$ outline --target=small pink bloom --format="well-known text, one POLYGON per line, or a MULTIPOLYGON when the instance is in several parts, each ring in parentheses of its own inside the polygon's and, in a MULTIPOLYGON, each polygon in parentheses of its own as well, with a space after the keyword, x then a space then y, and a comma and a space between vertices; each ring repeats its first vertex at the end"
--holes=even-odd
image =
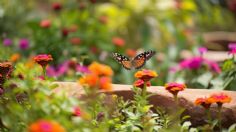
POLYGON ((6 46, 10 46, 12 44, 12 40, 8 38, 5 38, 3 41, 3 45, 6 46))
POLYGON ((229 54, 235 55, 236 53, 236 43, 230 43, 228 46, 229 50, 229 54))
POLYGON ((40 22, 40 27, 45 28, 49 28, 51 25, 51 21, 47 19, 43 20, 40 22))
POLYGON ((208 51, 207 48, 203 47, 199 47, 198 50, 201 55, 202 55, 208 51))
POLYGON ((74 107, 73 115, 76 116, 80 117, 81 115, 81 109, 78 107, 74 107))
POLYGON ((220 67, 219 66, 216 62, 207 60, 205 61, 208 66, 209 66, 211 70, 217 73, 220 73, 221 71, 220 67))
POLYGON ((86 73, 90 73, 89 69, 87 68, 89 67, 78 65, 77 64, 76 70, 77 72, 86 73))

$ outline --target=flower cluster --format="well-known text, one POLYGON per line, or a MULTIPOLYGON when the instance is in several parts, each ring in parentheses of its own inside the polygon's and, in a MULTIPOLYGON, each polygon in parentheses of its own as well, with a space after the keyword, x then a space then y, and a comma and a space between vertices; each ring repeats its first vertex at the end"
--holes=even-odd
POLYGON ((221 71, 221 70, 219 66, 216 62, 208 60, 209 59, 205 59, 199 56, 195 57, 189 59, 186 59, 180 62, 177 68, 175 69, 178 71, 185 70, 183 69, 195 70, 200 68, 204 65, 205 65, 211 69, 209 70, 215 71, 213 72, 220 73, 221 71))
POLYGON ((138 71, 137 71, 134 76, 136 76, 134 77, 138 79, 138 80, 134 82, 134 86, 136 87, 143 88, 146 82, 146 86, 151 86, 150 80, 153 78, 158 76, 158 74, 154 71, 149 70, 145 69, 142 70, 138 71))
POLYGON ((223 104, 224 103, 229 103, 231 101, 231 97, 230 97, 224 93, 219 93, 217 94, 213 94, 209 96, 211 97, 197 98, 195 101, 195 103, 196 105, 200 105, 204 107, 205 109, 209 109, 211 105, 211 104, 216 103, 217 103, 220 108, 223 104))
POLYGON ((66 132, 64 128, 58 123, 54 121, 46 120, 39 120, 35 122, 30 125, 28 129, 28 132, 66 132))
POLYGON ((79 83, 82 85, 86 85, 93 88, 97 88, 105 90, 111 90, 111 76, 113 75, 113 71, 112 70, 109 66, 95 62, 91 63, 88 68, 90 72, 88 73, 84 76, 79 79, 79 83))
POLYGON ((46 70, 47 70, 47 75, 51 77, 59 77, 66 74, 66 73, 70 73, 70 71, 74 72, 74 71, 82 73, 89 73, 89 70, 87 66, 84 66, 79 64, 74 60, 68 60, 57 66, 48 66, 46 70))

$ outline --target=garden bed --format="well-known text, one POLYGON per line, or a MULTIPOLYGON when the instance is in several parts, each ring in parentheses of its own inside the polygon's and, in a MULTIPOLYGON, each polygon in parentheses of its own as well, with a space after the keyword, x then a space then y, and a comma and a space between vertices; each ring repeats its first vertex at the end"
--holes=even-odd
MULTIPOLYGON (((216 93, 223 92, 232 97, 232 99, 231 103, 227 103, 223 105, 222 116, 222 123, 224 127, 228 127, 234 123, 236 123, 236 92, 232 91, 221 90, 195 89, 188 88, 183 91, 179 93, 178 97, 180 98, 180 106, 184 107, 186 110, 185 109, 185 114, 187 114, 191 116, 190 120, 193 124, 193 126, 196 126, 204 124, 204 120, 206 119, 204 108, 195 105, 194 102, 198 97, 206 97, 210 95, 211 94, 216 93)), ((148 93, 153 93, 154 95, 149 98, 150 103, 155 106, 159 106, 168 109, 175 109, 176 107, 172 94, 165 90, 166 89, 162 86, 152 86, 147 89, 148 93)), ((75 96, 82 97, 84 92, 82 86, 77 83, 73 82, 54 82, 59 85, 58 86, 54 91, 54 92, 58 92, 65 91, 68 96, 75 96)), ((133 96, 132 85, 113 84, 112 87, 113 91, 100 91, 109 94, 115 94, 119 96, 121 96, 126 100, 132 100, 133 96)), ((212 107, 211 108, 211 113, 214 119, 217 115, 217 107, 216 105, 212 107)))

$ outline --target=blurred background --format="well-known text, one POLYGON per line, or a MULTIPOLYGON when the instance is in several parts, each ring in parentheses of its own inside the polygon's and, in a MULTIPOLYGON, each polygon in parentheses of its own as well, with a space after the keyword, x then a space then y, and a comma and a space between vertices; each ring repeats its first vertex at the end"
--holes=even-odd
POLYGON ((229 54, 228 44, 236 42, 236 0, 56 0, 0 0, 0 35, 1 39, 0 46, 0 56, 2 61, 9 60, 15 63, 24 63, 27 65, 31 65, 32 56, 43 53, 52 55, 54 60, 47 69, 47 74, 57 80, 64 81, 76 81, 81 74, 86 73, 86 66, 95 61, 110 65, 114 72, 113 83, 132 84, 134 70, 130 71, 126 70, 111 57, 111 52, 117 52, 131 58, 140 53, 150 49, 154 50, 158 53, 148 61, 144 67, 158 72, 159 76, 153 81, 153 85, 163 85, 167 82, 174 81, 186 83, 188 87, 195 88, 208 88, 236 90, 235 77, 236 79, 235 61, 231 58, 233 54, 229 54))

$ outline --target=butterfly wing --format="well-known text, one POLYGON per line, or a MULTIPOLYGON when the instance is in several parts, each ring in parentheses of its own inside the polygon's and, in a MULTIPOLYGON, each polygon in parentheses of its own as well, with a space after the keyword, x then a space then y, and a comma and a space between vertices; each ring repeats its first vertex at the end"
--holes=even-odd
POLYGON ((125 68, 125 69, 130 70, 132 66, 130 59, 127 57, 118 53, 112 53, 112 57, 125 68))
POLYGON ((154 55, 155 55, 156 52, 151 50, 149 51, 148 51, 138 54, 132 61, 132 66, 136 69, 138 69, 144 66, 147 60, 148 60, 154 55))

